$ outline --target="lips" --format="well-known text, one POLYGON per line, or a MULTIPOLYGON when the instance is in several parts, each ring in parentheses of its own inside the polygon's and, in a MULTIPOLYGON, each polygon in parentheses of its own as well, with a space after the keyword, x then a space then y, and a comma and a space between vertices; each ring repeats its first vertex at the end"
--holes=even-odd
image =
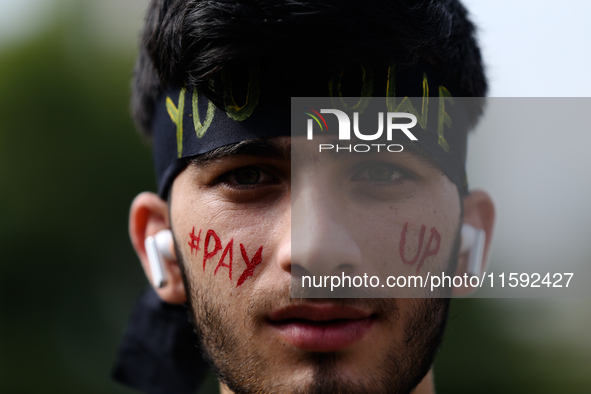
POLYGON ((317 352, 328 352, 346 349, 362 339, 370 330, 374 322, 374 318, 370 311, 348 306, 338 306, 330 304, 306 304, 304 305, 293 305, 273 311, 268 317, 268 321, 271 327, 281 335, 286 342, 303 350, 317 352))

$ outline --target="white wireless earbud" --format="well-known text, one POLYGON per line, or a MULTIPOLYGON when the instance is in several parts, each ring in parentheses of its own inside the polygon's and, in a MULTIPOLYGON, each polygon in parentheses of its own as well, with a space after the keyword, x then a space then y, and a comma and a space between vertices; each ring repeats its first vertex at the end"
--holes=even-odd
POLYGON ((157 288, 163 288, 166 284, 167 278, 163 258, 172 259, 174 258, 171 251, 172 239, 172 234, 170 229, 163 229, 153 236, 148 236, 145 240, 145 248, 149 262, 153 285, 157 288))
POLYGON ((486 234, 484 230, 475 228, 471 225, 464 223, 462 226, 461 234, 462 238, 461 244, 460 253, 464 253, 469 252, 468 257, 467 274, 475 276, 480 276, 481 272, 481 268, 483 261, 484 250, 486 239, 486 234))

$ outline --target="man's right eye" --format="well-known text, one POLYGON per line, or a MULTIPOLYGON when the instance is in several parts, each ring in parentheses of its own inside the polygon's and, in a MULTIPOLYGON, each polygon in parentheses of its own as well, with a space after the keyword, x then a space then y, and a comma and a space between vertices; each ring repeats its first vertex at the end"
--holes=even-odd
POLYGON ((250 189, 262 187, 277 183, 277 178, 268 171, 257 166, 245 166, 230 171, 218 178, 218 182, 227 186, 238 189, 250 189))
POLYGON ((243 167, 233 171, 235 182, 241 185, 252 185, 258 183, 261 178, 261 172, 260 168, 252 166, 247 167, 243 167))

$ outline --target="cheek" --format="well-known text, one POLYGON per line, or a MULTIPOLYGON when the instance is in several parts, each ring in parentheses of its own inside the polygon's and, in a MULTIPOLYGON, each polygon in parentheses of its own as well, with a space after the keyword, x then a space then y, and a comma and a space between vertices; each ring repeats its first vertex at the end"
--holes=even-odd
POLYGON ((364 260, 378 262, 381 271, 388 274, 415 274, 424 273, 442 265, 450 255, 455 241, 459 224, 460 209, 459 202, 435 200, 415 201, 410 204, 401 204, 384 207, 369 220, 364 219, 365 226, 353 226, 359 244, 363 250, 364 260))
POLYGON ((263 261, 264 255, 264 245, 255 243, 258 241, 252 239, 248 242, 238 236, 227 235, 218 229, 192 227, 191 231, 184 236, 186 243, 185 249, 192 268, 193 276, 212 276, 219 281, 225 282, 237 288, 254 275, 257 268, 263 261))
POLYGON ((424 244, 427 226, 424 224, 421 225, 418 238, 418 243, 414 246, 407 245, 407 239, 409 223, 407 221, 404 225, 400 235, 398 252, 402 263, 408 266, 412 267, 416 266, 416 273, 419 273, 427 258, 434 257, 439 253, 441 242, 441 235, 436 227, 431 227, 428 241, 424 244), (409 248, 411 251, 409 255, 413 257, 408 257, 409 248))
POLYGON ((180 174, 173 183, 170 202, 171 222, 178 248, 185 264, 187 275, 196 286, 217 293, 238 294, 246 288, 261 274, 263 267, 271 261, 277 245, 273 233, 279 225, 286 222, 282 220, 280 214, 285 211, 285 204, 289 209, 289 200, 278 200, 271 204, 244 203, 239 204, 220 197, 216 190, 199 184, 199 177, 191 172, 189 168, 180 174))

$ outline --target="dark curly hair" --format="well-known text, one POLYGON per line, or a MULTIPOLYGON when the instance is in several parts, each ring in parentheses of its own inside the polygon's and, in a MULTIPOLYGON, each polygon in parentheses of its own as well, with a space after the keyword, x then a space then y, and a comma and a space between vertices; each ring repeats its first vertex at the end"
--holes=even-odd
MULTIPOLYGON (((454 96, 484 97, 488 89, 480 52, 475 37, 475 28, 468 17, 467 11, 458 0, 283 0, 151 0, 141 40, 141 46, 136 66, 133 86, 132 109, 136 123, 144 135, 150 135, 155 102, 163 90, 169 87, 188 85, 196 86, 221 108, 219 95, 213 83, 225 69, 245 69, 244 65, 257 64, 261 71, 263 89, 276 90, 278 86, 290 96, 314 96, 301 86, 312 86, 311 82, 324 80, 336 70, 351 66, 384 64, 396 61, 396 67, 412 67, 421 61, 427 63, 436 71, 438 81, 447 87, 452 86, 454 96)), ((474 123, 482 111, 483 101, 474 101, 476 106, 474 123)))

